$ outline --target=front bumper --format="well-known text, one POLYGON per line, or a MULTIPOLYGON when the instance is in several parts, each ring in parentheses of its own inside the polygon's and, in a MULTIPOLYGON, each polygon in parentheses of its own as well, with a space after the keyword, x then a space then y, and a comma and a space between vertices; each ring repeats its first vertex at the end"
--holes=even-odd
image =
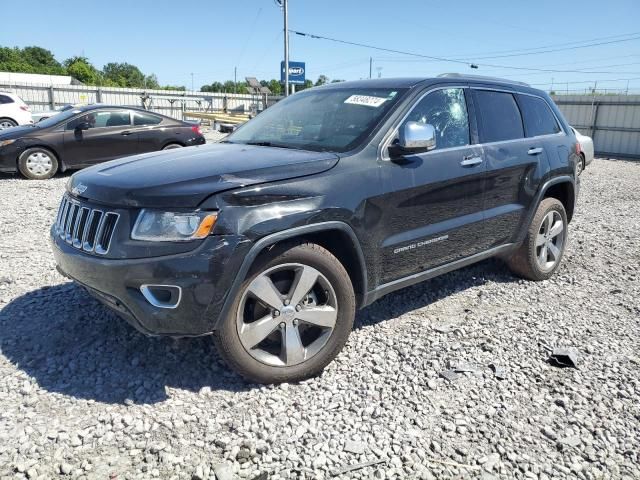
POLYGON ((17 173, 17 160, 19 156, 23 149, 19 142, 14 142, 14 143, 1 147, 0 148, 0 172, 5 173, 17 173))
POLYGON ((242 262, 244 244, 238 236, 212 236, 207 238, 194 250, 184 253, 156 257, 132 259, 113 259, 97 257, 74 248, 59 237, 52 228, 51 237, 52 247, 58 270, 63 274, 86 288, 91 294, 113 310, 139 330, 148 335, 187 336, 199 336, 211 333, 231 285, 242 262), (182 290, 181 300, 175 308, 163 308, 152 305, 141 292, 140 287, 146 284, 179 286, 182 290))

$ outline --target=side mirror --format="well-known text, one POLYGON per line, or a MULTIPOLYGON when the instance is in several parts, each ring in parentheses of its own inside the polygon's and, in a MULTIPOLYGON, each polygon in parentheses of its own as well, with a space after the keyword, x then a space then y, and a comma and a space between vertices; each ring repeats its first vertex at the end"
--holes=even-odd
POLYGON ((425 124, 417 122, 407 122, 399 132, 399 139, 398 146, 402 151, 414 153, 429 151, 436 148, 436 131, 432 124, 425 124))
POLYGON ((88 130, 92 126, 87 122, 83 122, 79 124, 75 127, 76 132, 77 131, 88 130))

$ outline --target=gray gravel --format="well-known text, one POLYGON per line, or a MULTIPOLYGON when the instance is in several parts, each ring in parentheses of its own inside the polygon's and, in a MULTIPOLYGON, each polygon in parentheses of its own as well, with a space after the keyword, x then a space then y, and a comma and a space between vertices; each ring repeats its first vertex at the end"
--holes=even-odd
POLYGON ((179 340, 145 338, 55 271, 47 235, 68 175, 42 182, 0 177, 0 429, 0 478, 158 478, 213 479, 252 478, 266 471, 270 478, 327 478, 342 471, 341 478, 640 478, 640 163, 598 160, 583 175, 583 189, 563 266, 552 280, 535 284, 510 277, 499 260, 488 261, 391 295, 360 312, 347 347, 320 377, 300 384, 269 387, 246 384, 222 365, 209 339, 179 340), (560 369, 547 363, 548 348, 573 347, 579 356, 579 369, 560 369))

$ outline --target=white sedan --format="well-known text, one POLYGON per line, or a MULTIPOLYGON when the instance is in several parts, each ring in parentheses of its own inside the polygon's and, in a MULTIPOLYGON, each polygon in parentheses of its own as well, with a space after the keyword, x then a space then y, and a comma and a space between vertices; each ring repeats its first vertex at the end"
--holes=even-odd
POLYGON ((594 157, 594 146, 592 138, 588 136, 583 135, 579 132, 573 127, 571 127, 576 136, 576 138, 580 144, 581 150, 582 164, 580 167, 580 173, 593 161, 594 157))

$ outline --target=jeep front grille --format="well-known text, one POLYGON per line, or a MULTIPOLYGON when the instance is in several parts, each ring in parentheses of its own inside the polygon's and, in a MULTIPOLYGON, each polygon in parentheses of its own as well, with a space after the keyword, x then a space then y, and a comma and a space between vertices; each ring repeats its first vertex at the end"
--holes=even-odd
POLYGON ((89 253, 104 255, 108 252, 119 216, 117 213, 87 206, 64 195, 56 218, 55 229, 58 236, 71 246, 89 253))

